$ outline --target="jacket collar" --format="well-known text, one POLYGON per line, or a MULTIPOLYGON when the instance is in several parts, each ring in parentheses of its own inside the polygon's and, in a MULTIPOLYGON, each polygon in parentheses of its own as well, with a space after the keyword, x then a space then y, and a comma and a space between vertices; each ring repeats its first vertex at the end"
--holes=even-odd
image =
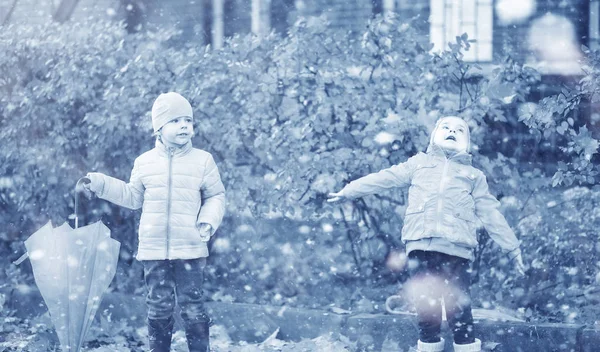
POLYGON ((434 144, 430 144, 427 149, 426 153, 435 157, 438 158, 446 159, 457 162, 462 164, 471 165, 472 161, 472 155, 466 152, 460 152, 448 158, 445 153, 443 149, 439 146, 434 144))
POLYGON ((173 153, 171 155, 175 157, 180 157, 185 155, 189 153, 192 149, 192 145, 191 141, 190 141, 180 148, 171 148, 164 145, 161 140, 157 138, 155 143, 155 147, 158 151, 160 155, 166 157, 171 153, 173 153))

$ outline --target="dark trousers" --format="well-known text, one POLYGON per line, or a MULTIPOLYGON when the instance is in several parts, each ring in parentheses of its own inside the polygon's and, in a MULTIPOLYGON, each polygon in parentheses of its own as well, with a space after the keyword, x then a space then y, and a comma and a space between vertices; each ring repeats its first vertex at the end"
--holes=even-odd
POLYGON ((206 265, 206 258, 185 260, 154 260, 142 261, 144 268, 144 275, 147 291, 146 302, 148 310, 148 318, 154 320, 171 319, 176 303, 181 309, 181 316, 185 324, 210 322, 204 306, 204 297, 202 287, 204 276, 204 269, 206 265))
POLYGON ((425 251, 413 251, 408 255, 411 271, 411 279, 407 286, 417 311, 420 341, 431 343, 440 341, 440 337, 442 318, 441 300, 443 299, 448 323, 453 333, 455 344, 466 344, 475 342, 473 331, 473 319, 471 310, 469 260, 437 252, 425 251))

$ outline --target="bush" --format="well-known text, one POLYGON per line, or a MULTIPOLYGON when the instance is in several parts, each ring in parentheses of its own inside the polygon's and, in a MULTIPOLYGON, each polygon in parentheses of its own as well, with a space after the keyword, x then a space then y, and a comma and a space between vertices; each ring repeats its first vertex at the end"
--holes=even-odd
POLYGON ((600 267, 597 229, 600 224, 600 213, 597 209, 600 201, 600 188, 573 187, 569 189, 540 192, 532 195, 526 201, 514 199, 512 204, 505 210, 511 222, 516 224, 515 229, 523 243, 522 248, 525 260, 530 266, 526 278, 517 278, 507 274, 505 268, 509 265, 505 258, 499 258, 491 249, 491 245, 485 246, 482 256, 491 265, 481 270, 478 288, 483 292, 479 296, 490 304, 495 300, 513 308, 522 308, 525 316, 530 319, 541 319, 556 322, 583 322, 594 323, 597 319, 597 306, 600 299, 600 267), (495 297, 490 302, 489 297, 495 297))
MULTIPOLYGON (((520 203, 549 183, 536 160, 531 160, 530 143, 518 148, 511 141, 515 132, 547 128, 515 113, 519 104, 524 103, 540 76, 534 71, 508 59, 490 73, 461 60, 471 42, 465 33, 443 53, 431 55, 428 41, 408 23, 402 24, 392 17, 374 19, 359 38, 330 30, 324 20, 315 18, 299 21, 283 39, 273 34, 260 40, 250 35, 230 38, 221 51, 193 45, 175 46, 172 32, 127 34, 121 26, 106 23, 51 25, 41 28, 8 28, 0 34, 2 80, 0 84, 1 140, 7 142, 0 152, 0 196, 5 210, 0 217, 8 226, 1 230, 3 247, 11 250, 10 260, 24 250, 20 243, 49 219, 60 223, 72 213, 75 181, 89 171, 103 172, 127 180, 135 157, 152 147, 150 107, 157 94, 174 89, 190 99, 196 111, 194 145, 214 154, 227 190, 230 208, 219 236, 233 242, 236 255, 215 253, 212 275, 222 278, 229 272, 238 276, 228 279, 237 288, 249 280, 290 298, 308 286, 316 287, 336 278, 348 283, 350 279, 381 280, 388 285, 399 276, 384 265, 388 257, 402 248, 399 236, 406 191, 368 197, 338 206, 327 205, 326 194, 361 176, 403 161, 428 145, 428 131, 439 116, 458 113, 471 124, 473 151, 478 165, 487 175, 494 192, 501 195, 513 195, 520 203), (288 241, 287 236, 306 236, 321 247, 296 266, 308 265, 300 272, 289 272, 283 264, 285 256, 269 258, 240 255, 240 251, 288 241), (239 226, 270 217, 281 217, 304 223, 310 231, 277 231, 255 234, 264 240, 253 242, 239 226), (330 259, 342 264, 343 270, 326 270, 330 259), (534 162, 524 168, 520 156, 534 162), (295 274, 301 281, 285 279, 295 274)), ((141 270, 131 259, 136 247, 136 213, 97 200, 84 201, 83 223, 103 218, 122 245, 121 265, 115 289, 136 290, 141 270)), ((540 247, 543 236, 523 236, 526 259, 548 261, 554 252, 527 252, 540 247)), ((562 249, 576 251, 570 256, 560 257, 557 266, 566 266, 581 249, 568 240, 562 249)), ((497 261, 500 254, 486 255, 484 240, 478 261, 486 268, 497 261)), ((481 275, 484 287, 497 288, 493 276, 481 275)), ((509 276, 509 268, 501 265, 489 270, 509 276)), ((567 153, 564 165, 581 162, 567 153)), ((511 219, 512 225, 521 225, 520 219, 511 219)), ((293 229, 301 224, 286 222, 293 229)))

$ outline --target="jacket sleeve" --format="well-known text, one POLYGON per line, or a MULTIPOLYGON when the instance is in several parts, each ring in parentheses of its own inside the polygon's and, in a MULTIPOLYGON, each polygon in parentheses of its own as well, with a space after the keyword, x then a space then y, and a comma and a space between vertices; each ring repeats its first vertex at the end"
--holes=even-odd
POLYGON ((520 254, 520 243, 501 212, 499 210, 499 201, 490 193, 485 175, 481 174, 476 178, 473 193, 475 205, 475 210, 476 216, 480 219, 490 236, 502 249, 508 256, 511 259, 520 254))
POLYGON ((131 174, 129 183, 125 183, 124 181, 99 173, 89 173, 88 177, 92 180, 93 190, 99 198, 104 199, 120 206, 132 209, 138 209, 142 207, 144 191, 144 187, 139 175, 138 161, 136 160, 131 174))
POLYGON ((226 206, 225 189, 220 177, 218 168, 214 161, 213 157, 209 156, 206 162, 204 170, 204 177, 201 189, 202 205, 198 217, 197 224, 206 223, 212 226, 212 235, 221 224, 225 211, 226 206))
POLYGON ((378 172, 367 175, 351 182, 344 187, 341 192, 343 196, 350 198, 356 198, 372 194, 380 193, 391 188, 398 187, 406 187, 410 185, 415 163, 416 155, 403 163, 398 164, 382 170, 378 172))

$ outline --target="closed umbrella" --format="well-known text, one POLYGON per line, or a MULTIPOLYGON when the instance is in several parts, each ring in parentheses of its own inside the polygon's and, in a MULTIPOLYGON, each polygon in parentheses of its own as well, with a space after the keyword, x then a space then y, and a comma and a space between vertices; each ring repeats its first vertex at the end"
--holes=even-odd
POLYGON ((63 351, 79 352, 105 292, 108 288, 115 274, 119 253, 120 243, 110 237, 110 230, 100 221, 90 225, 73 229, 67 223, 55 228, 50 222, 34 233, 24 242, 32 267, 35 281, 47 306, 63 351))

